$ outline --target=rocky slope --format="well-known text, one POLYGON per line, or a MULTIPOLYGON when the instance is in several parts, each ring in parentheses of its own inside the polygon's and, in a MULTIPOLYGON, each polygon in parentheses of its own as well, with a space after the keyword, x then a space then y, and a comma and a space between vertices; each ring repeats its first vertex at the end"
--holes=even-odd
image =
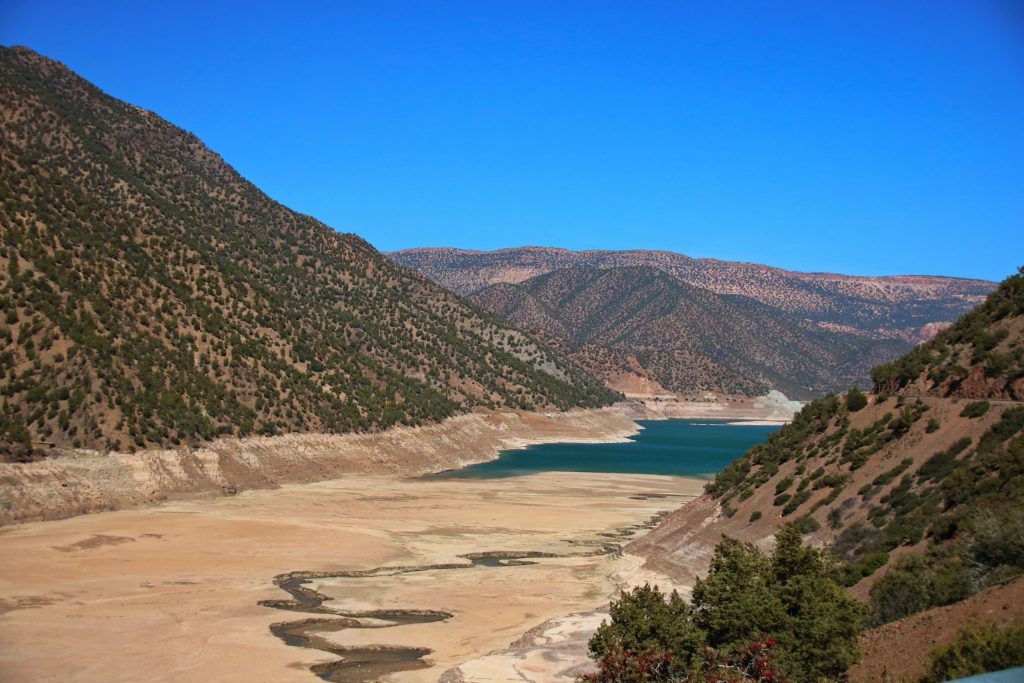
POLYGON ((146 111, 106 95, 64 67, 25 48, 0 48, 0 347, 0 452, 19 458, 46 446, 125 449, 190 443, 225 435, 367 430, 432 421, 479 406, 525 408, 600 405, 614 399, 608 391, 553 352, 413 272, 394 265, 356 235, 344 235, 272 201, 193 136, 146 111))
POLYGON ((775 387, 792 397, 805 398, 859 383, 866 384, 870 367, 907 349, 907 343, 895 340, 879 340, 830 330, 748 298, 722 295, 686 283, 650 266, 591 269, 581 268, 558 270, 514 284, 493 284, 472 295, 473 300, 500 317, 553 345, 583 368, 616 389, 626 391, 640 379, 647 381, 650 389, 683 392, 711 390, 735 394, 759 395, 775 387))
MULTIPOLYGON (((683 507, 654 532, 631 547, 653 566, 687 583, 704 571, 715 543, 725 534, 767 546, 780 525, 795 521, 814 542, 830 547, 845 564, 845 579, 851 593, 871 603, 873 624, 889 630, 864 636, 868 645, 886 640, 888 650, 910 657, 915 666, 923 662, 927 651, 956 629, 936 630, 932 640, 912 635, 929 619, 913 616, 955 605, 1024 574, 1024 402, 1004 399, 1018 395, 1024 375, 1019 362, 1024 352, 1024 275, 1016 275, 1003 282, 985 303, 927 345, 874 372, 879 383, 866 402, 856 395, 830 396, 812 402, 791 423, 718 475, 703 497, 683 507), (959 380, 941 374, 950 364, 964 368, 959 380)), ((975 614, 967 608, 951 611, 964 623, 973 617, 1001 620, 1000 614, 975 614)))

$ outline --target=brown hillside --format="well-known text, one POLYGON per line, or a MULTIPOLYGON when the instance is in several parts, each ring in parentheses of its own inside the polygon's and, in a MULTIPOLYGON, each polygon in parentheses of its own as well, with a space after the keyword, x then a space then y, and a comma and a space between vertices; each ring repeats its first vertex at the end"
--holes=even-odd
POLYGON ((958 628, 973 619, 991 618, 1003 623, 1015 617, 1015 610, 992 610, 988 596, 1005 593, 984 590, 1024 575, 1024 402, 1003 397, 1018 395, 1024 351, 1024 273, 1007 279, 984 303, 926 345, 873 372, 879 392, 867 399, 853 392, 841 399, 831 395, 811 402, 789 424, 721 472, 702 497, 682 507, 651 534, 629 546, 652 566, 688 583, 705 571, 715 545, 725 534, 769 547, 778 528, 792 521, 812 542, 830 548, 843 563, 842 576, 852 595, 871 603, 871 624, 880 627, 864 636, 865 662, 854 671, 856 680, 876 680, 895 652, 906 659, 888 673, 922 671, 924 653, 934 645, 950 640, 958 628))
POLYGON ((674 392, 713 391, 757 396, 775 388, 793 397, 806 399, 830 390, 844 389, 855 383, 867 384, 869 367, 908 348, 906 342, 874 340, 861 335, 832 331, 747 298, 719 295, 707 289, 692 286, 652 267, 620 267, 599 269, 578 268, 553 271, 516 284, 495 284, 472 295, 473 301, 502 318, 553 345, 586 370, 617 389, 642 380, 674 392))
POLYGON ((614 396, 548 349, 411 271, 394 265, 357 236, 340 234, 269 199, 193 136, 148 112, 108 96, 64 67, 25 48, 0 48, 0 307, 0 394, 0 453, 24 458, 46 446, 128 449, 251 434, 360 431, 432 421, 477 407, 560 408, 607 403, 614 396))
POLYGON ((470 294, 497 283, 517 283, 558 269, 577 268, 653 267, 685 283, 719 294, 745 297, 830 329, 844 330, 878 338, 898 338, 914 344, 924 340, 945 323, 951 323, 979 303, 994 289, 995 283, 955 278, 918 276, 858 277, 827 273, 799 273, 757 264, 701 259, 666 251, 578 251, 539 247, 524 247, 485 252, 447 248, 413 249, 388 254, 391 259, 424 274, 456 292, 470 294))

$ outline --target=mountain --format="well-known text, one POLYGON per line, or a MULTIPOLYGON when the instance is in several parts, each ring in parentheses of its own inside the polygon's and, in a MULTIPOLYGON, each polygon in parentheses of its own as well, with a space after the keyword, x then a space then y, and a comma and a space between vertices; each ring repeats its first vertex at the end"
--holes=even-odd
POLYGON ((726 262, 658 251, 573 251, 536 246, 485 252, 441 248, 413 249, 389 253, 389 258, 479 302, 485 308, 544 339, 615 390, 637 394, 688 393, 708 390, 753 395, 777 388, 796 398, 809 398, 826 391, 842 390, 854 383, 867 383, 870 366, 893 358, 943 329, 991 292, 995 283, 940 277, 860 277, 792 272, 755 264, 726 262))
POLYGON ((1024 273, 1006 279, 984 303, 927 344, 874 371, 877 382, 871 397, 852 391, 843 398, 831 395, 815 400, 764 444, 751 449, 708 484, 705 495, 683 507, 650 535, 631 547, 652 565, 686 580, 704 571, 712 547, 725 535, 767 545, 781 525, 794 521, 813 543, 830 548, 842 561, 850 593, 870 603, 874 628, 862 638, 863 663, 851 676, 853 680, 908 679, 919 674, 928 649, 952 638, 968 622, 1024 619, 1021 611, 978 606, 1019 602, 1024 593, 1024 529, 1024 363, 1024 273), (901 653, 898 662, 883 653, 901 653))
POLYGON ((224 434, 371 430, 435 420, 476 407, 565 408, 608 403, 615 396, 552 351, 417 274, 392 263, 355 235, 340 234, 271 200, 193 136, 149 112, 108 96, 64 67, 25 48, 1 48, 0 57, 0 304, 1 374, 0 450, 24 458, 37 445, 124 449, 191 442, 224 434))
POLYGON ((898 340, 877 340, 828 330, 749 298, 720 294, 688 284, 648 265, 596 269, 578 268, 557 270, 514 284, 495 284, 478 291, 471 298, 486 309, 552 345, 589 372, 621 391, 643 384, 655 391, 719 390, 730 393, 763 394, 773 387, 795 397, 809 397, 866 380, 871 365, 894 356, 909 346, 898 340))
POLYGON ((538 247, 524 247, 486 252, 443 248, 410 249, 387 254, 392 260, 414 269, 457 293, 470 294, 497 283, 516 283, 556 270, 571 268, 595 269, 644 266, 656 268, 685 283, 719 294, 746 297, 827 328, 877 338, 898 338, 916 344, 931 336, 942 323, 951 323, 980 302, 995 288, 995 283, 978 280, 923 276, 857 277, 824 273, 799 273, 757 264, 693 258, 677 253, 661 251, 577 251, 538 247))

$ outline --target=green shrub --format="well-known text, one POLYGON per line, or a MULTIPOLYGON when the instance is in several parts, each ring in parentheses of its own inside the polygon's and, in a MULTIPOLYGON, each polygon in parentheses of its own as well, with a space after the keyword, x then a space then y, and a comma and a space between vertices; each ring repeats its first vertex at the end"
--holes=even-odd
POLYGON ((627 592, 622 590, 619 600, 610 603, 610 622, 603 621, 588 644, 591 654, 598 658, 605 656, 616 646, 628 652, 639 653, 666 651, 674 655, 672 671, 681 672, 688 670, 696 662, 705 640, 705 635, 696 623, 692 607, 674 591, 668 595, 663 594, 658 587, 646 584, 627 592))
POLYGON ((1011 626, 1001 630, 993 624, 973 626, 960 631, 955 641, 949 645, 937 648, 931 652, 927 673, 919 679, 920 683, 940 683, 973 675, 1007 669, 1024 665, 1024 626, 1011 626))
POLYGON ((685 604, 676 594, 666 596, 648 586, 621 593, 620 599, 611 605, 611 623, 603 622, 590 642, 590 652, 600 659, 620 648, 635 655, 648 652, 651 663, 669 661, 674 669, 665 677, 636 678, 629 673, 637 667, 626 666, 620 678, 602 668, 595 681, 684 680, 686 670, 701 666, 709 647, 720 653, 735 653, 756 642, 770 640, 775 642, 776 669, 794 682, 838 678, 859 658, 856 642, 865 618, 865 607, 847 595, 836 579, 836 567, 821 550, 803 545, 798 527, 789 524, 777 533, 775 553, 769 558, 753 545, 726 537, 716 548, 707 578, 695 582, 692 605, 685 604), (658 656, 666 651, 672 656, 667 659, 658 656))
POLYGON ((760 510, 756 510, 751 513, 749 520, 750 523, 754 523, 762 518, 762 513, 760 510))
POLYGON ((981 401, 971 402, 964 407, 960 414, 961 417, 974 418, 978 418, 984 415, 990 408, 990 404, 986 399, 981 401))
POLYGON ((931 418, 927 424, 925 429, 926 433, 933 433, 940 428, 940 423, 936 418, 931 418))
POLYGON ((793 496, 786 504, 782 512, 783 516, 787 516, 795 511, 812 496, 812 491, 808 489, 804 489, 793 496))
POLYGON ((799 530, 802 535, 806 535, 818 531, 821 527, 820 523, 813 517, 809 515, 804 515, 797 519, 793 522, 794 526, 799 530))
POLYGON ((877 625, 896 620, 923 610, 956 602, 972 595, 975 590, 975 576, 972 568, 959 558, 949 558, 939 562, 933 561, 921 554, 913 554, 902 559, 871 588, 870 595, 872 610, 872 623, 877 625))
POLYGON ((853 386, 846 394, 846 406, 849 411, 856 412, 864 408, 868 402, 867 398, 863 392, 857 386, 853 386))

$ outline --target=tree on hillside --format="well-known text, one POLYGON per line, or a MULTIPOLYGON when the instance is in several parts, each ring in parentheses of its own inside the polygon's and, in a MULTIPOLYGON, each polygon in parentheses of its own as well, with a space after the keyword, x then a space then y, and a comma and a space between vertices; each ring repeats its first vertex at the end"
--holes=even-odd
POLYGON ((778 680, 778 676, 797 682, 839 677, 858 659, 857 640, 868 610, 842 590, 836 564, 823 551, 804 545, 798 528, 791 524, 778 532, 776 552, 769 558, 751 544, 727 537, 717 546, 708 576, 695 584, 692 604, 688 605, 675 593, 665 597, 656 587, 644 586, 622 594, 611 606, 611 623, 603 622, 590 642, 590 650, 599 661, 599 670, 590 681, 635 681, 778 680), (757 676, 738 676, 738 661, 757 676))
POLYGON ((866 406, 868 402, 866 397, 859 387, 855 385, 846 393, 846 405, 848 410, 852 412, 857 412, 866 406))

